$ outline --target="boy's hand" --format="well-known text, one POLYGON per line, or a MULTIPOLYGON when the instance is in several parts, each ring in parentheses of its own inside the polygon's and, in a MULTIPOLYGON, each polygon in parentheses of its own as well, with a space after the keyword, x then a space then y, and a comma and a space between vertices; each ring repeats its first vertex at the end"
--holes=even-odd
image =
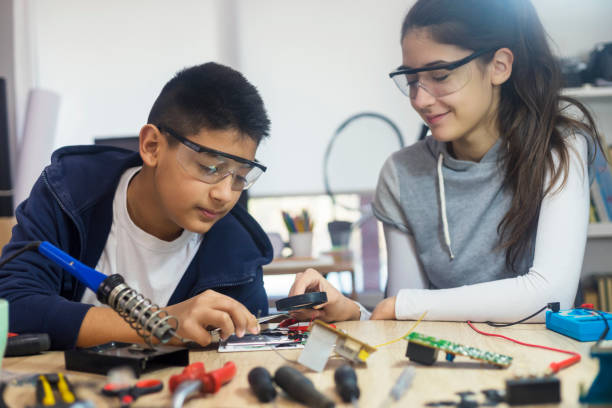
POLYGON ((380 302, 376 307, 372 313, 370 320, 392 320, 396 319, 395 310, 396 297, 394 296, 385 299, 380 302))
POLYGON ((206 327, 221 328, 221 337, 225 339, 234 333, 241 338, 247 331, 253 334, 259 333, 259 326, 255 317, 240 302, 212 290, 208 290, 198 295, 181 303, 164 308, 168 313, 178 318, 179 322, 178 334, 183 337, 194 341, 203 346, 208 345, 211 341, 211 337, 206 327))
POLYGON ((326 292, 328 301, 325 303, 314 307, 314 309, 307 309, 291 312, 291 315, 300 320, 312 320, 316 318, 329 322, 333 321, 356 320, 360 319, 360 311, 357 304, 344 296, 317 271, 313 269, 307 269, 305 272, 296 274, 295 280, 289 292, 289 296, 300 295, 309 292, 326 292))

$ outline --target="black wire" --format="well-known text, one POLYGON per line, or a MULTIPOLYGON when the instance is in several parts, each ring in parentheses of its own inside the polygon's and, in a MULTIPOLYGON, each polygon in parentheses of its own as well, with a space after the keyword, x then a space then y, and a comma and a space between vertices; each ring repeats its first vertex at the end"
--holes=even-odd
MULTIPOLYGON (((394 131, 400 146, 400 148, 404 147, 404 141, 401 132, 395 123, 385 116, 381 114, 373 112, 363 112, 354 115, 345 120, 335 131, 327 146, 324 156, 323 163, 323 171, 325 192, 331 199, 332 203, 334 206, 338 204, 336 201, 335 196, 330 187, 328 171, 328 164, 334 142, 342 131, 353 121, 365 117, 380 119, 389 125, 394 131)), ((358 208, 353 208, 344 205, 340 205, 342 207, 349 210, 361 210, 358 208)))
MULTIPOLYGON (((499 323, 488 321, 484 322, 493 327, 506 327, 521 323, 535 316, 544 310, 548 308, 552 308, 553 304, 550 303, 545 306, 533 314, 518 321, 510 323, 499 323)), ((604 321, 605 327, 602 333, 594 346, 598 346, 606 337, 609 331, 609 324, 605 315, 605 314, 598 310, 585 308, 577 308, 591 312, 595 312, 601 316, 603 321, 604 321)), ((558 310, 558 304, 557 307, 558 310)))
POLYGON ((603 320, 605 325, 605 329, 604 330, 597 341, 595 345, 596 347, 600 345, 600 344, 606 337, 609 331, 609 325, 606 316, 601 311, 592 309, 585 309, 583 310, 593 311, 600 315, 601 316, 603 320))
POLYGON ((27 244, 15 252, 14 253, 4 260, 0 262, 0 267, 4 266, 5 264, 14 259, 23 253, 29 250, 37 250, 41 243, 40 241, 34 241, 27 244))
POLYGON ((541 312, 549 307, 549 305, 546 305, 533 314, 518 321, 510 323, 499 323, 488 321, 484 322, 490 326, 495 327, 506 327, 521 323, 535 316, 541 312))

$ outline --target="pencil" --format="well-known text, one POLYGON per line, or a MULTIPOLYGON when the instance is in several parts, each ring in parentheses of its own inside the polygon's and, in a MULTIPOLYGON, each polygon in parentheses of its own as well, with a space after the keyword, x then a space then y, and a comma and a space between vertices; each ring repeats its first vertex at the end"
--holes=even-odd
POLYGON ((297 232, 297 230, 294 222, 290 215, 287 212, 283 211, 282 211, 282 215, 286 226, 289 232, 297 232))
POLYGON ((288 215, 285 211, 281 211, 282 216, 283 220, 284 223, 288 231, 291 232, 291 226, 289 221, 288 220, 288 215))
POLYGON ((310 220, 309 215, 306 209, 304 209, 303 208, 302 213, 304 224, 304 230, 307 231, 311 231, 310 226, 310 220))

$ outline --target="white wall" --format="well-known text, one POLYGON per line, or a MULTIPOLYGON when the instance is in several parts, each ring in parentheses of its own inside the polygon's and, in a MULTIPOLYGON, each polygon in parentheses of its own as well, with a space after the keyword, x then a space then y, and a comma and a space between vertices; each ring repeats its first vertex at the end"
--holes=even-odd
MULTIPOLYGON (((240 62, 243 71, 259 88, 272 118, 272 138, 261 147, 261 158, 269 167, 269 171, 253 188, 255 194, 307 193, 323 191, 322 161, 326 146, 336 128, 349 116, 362 111, 375 111, 387 116, 398 125, 407 139, 414 140, 420 128, 418 117, 412 110, 408 99, 401 94, 387 75, 401 63, 400 28, 403 17, 412 2, 403 0, 379 2, 368 0, 322 0, 300 1, 268 0, 255 2, 241 1, 239 11, 240 62)), ((368 143, 354 146, 358 150, 375 150, 379 147, 375 134, 368 143)), ((382 163, 361 161, 362 166, 369 166, 371 174, 377 175, 382 163)))
MULTIPOLYGON (((387 74, 400 63, 399 29, 402 19, 413 0, 257 0, 183 0, 171 2, 160 0, 103 1, 53 0, 27 0, 35 81, 39 86, 59 92, 63 96, 55 146, 92 142, 94 136, 135 135, 145 121, 151 104, 164 83, 181 67, 215 59, 241 70, 260 89, 272 120, 272 137, 262 145, 258 156, 270 169, 253 188, 254 195, 323 192, 321 159, 327 142, 338 125, 351 114, 368 110, 383 113, 397 123, 410 143, 416 137, 420 124, 407 99, 397 91, 387 74)), ((565 56, 586 55, 597 41, 612 41, 612 0, 533 0, 545 26, 557 46, 558 53, 565 56)), ((375 138, 370 146, 355 146, 361 150, 377 147, 375 138)), ((378 172, 378 164, 372 164, 372 172, 378 172)))
POLYGON ((582 0, 578 1, 566 0, 532 0, 542 22, 553 42, 553 49, 558 56, 569 57, 579 56, 586 58, 596 42, 612 42, 612 0, 582 0))
POLYGON ((178 3, 159 0, 116 0, 94 1, 64 0, 40 0, 32 2, 34 23, 31 27, 37 54, 37 81, 41 87, 58 91, 62 98, 56 146, 84 143, 91 143, 96 136, 135 135, 146 121, 149 109, 164 84, 181 68, 205 61, 218 59, 220 45, 218 33, 222 23, 216 18, 219 0, 182 0, 178 3))

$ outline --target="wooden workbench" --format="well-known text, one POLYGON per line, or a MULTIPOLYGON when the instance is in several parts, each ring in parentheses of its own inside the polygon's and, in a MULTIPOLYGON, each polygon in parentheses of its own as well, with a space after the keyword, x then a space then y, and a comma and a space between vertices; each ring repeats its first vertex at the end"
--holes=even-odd
MULTIPOLYGON (((480 335, 464 323, 422 322, 416 331, 466 345, 511 356, 515 359, 509 368, 501 369, 459 356, 452 362, 445 361, 443 353, 433 366, 416 365, 416 375, 412 386, 396 406, 420 407, 431 401, 458 399, 456 392, 473 390, 481 401, 483 389, 504 389, 506 379, 519 375, 539 374, 545 370, 549 362, 563 360, 567 355, 556 352, 524 347, 502 339, 480 335)), ((190 352, 190 362, 203 361, 208 370, 218 369, 227 361, 234 361, 237 366, 237 375, 216 394, 189 400, 184 407, 204 406, 219 407, 271 406, 259 403, 248 387, 247 374, 255 366, 264 366, 273 374, 278 367, 288 363, 273 351, 233 353, 219 353, 215 350, 190 352)), ((522 341, 576 351, 582 354, 581 362, 560 372, 562 392, 562 407, 578 407, 579 385, 583 384, 588 388, 596 375, 598 363, 589 357, 589 348, 594 343, 581 343, 546 329, 543 324, 526 324, 505 328, 493 328, 478 323, 481 330, 508 335, 522 341)), ((407 343, 402 340, 379 349, 368 358, 366 366, 356 368, 362 396, 359 402, 359 407, 379 407, 402 370, 411 363, 405 356, 407 343)), ((59 352, 49 352, 39 356, 7 358, 3 360, 3 370, 34 373, 49 372, 67 372, 70 380, 77 386, 77 395, 93 400, 98 407, 118 407, 117 400, 101 396, 99 392, 106 377, 98 375, 65 371, 63 354, 59 352)), ((371 345, 380 344, 403 335, 415 323, 408 321, 364 321, 337 323, 338 328, 371 345)), ((164 380, 164 391, 137 399, 133 407, 171 407, 171 396, 166 386, 169 376, 183 371, 180 366, 144 374, 143 378, 156 378, 164 380)), ((351 406, 342 403, 335 392, 333 374, 336 367, 343 363, 343 359, 335 358, 330 360, 322 373, 315 373, 295 364, 321 391, 338 402, 337 406, 351 406)), ((34 385, 8 386, 4 397, 10 407, 34 405, 34 385)), ((277 398, 277 407, 300 406, 283 395, 277 398)), ((302 350, 289 350, 280 352, 286 358, 296 360, 302 350)))

